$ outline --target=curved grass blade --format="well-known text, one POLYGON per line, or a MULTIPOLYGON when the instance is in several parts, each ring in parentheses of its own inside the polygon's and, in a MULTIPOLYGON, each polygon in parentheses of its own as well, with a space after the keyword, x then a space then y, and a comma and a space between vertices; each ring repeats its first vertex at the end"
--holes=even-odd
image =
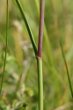
POLYGON ((20 0, 15 0, 20 11, 25 24, 30 38, 32 45, 36 56, 37 52, 37 49, 33 36, 29 25, 26 18, 25 13, 24 13, 21 5, 19 1, 20 0))
POLYGON ((1 82, 0 91, 0 95, 1 97, 3 85, 4 79, 5 70, 6 64, 7 51, 7 42, 8 30, 8 0, 6 2, 6 41, 4 54, 4 64, 3 69, 1 82))
POLYGON ((60 46, 62 54, 64 61, 66 69, 68 80, 70 90, 72 98, 73 100, 73 91, 71 81, 70 77, 69 72, 68 66, 66 60, 63 48, 61 41, 60 42, 60 46))

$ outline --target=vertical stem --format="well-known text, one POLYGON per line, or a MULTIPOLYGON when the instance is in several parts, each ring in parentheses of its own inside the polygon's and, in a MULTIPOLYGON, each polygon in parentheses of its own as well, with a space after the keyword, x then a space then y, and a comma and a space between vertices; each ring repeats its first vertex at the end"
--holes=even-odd
POLYGON ((4 62, 3 69, 1 82, 0 91, 0 96, 2 93, 2 91, 4 79, 5 69, 6 63, 7 51, 7 42, 8 30, 8 0, 6 2, 6 42, 4 55, 4 62))
POLYGON ((37 59, 37 63, 38 73, 38 110, 43 110, 43 80, 42 67, 42 60, 39 56, 37 59))
POLYGON ((44 12, 45 0, 40 0, 40 20, 39 29, 39 33, 38 46, 38 56, 41 57, 42 51, 42 44, 43 36, 44 24, 44 12))
POLYGON ((39 110, 43 110, 43 80, 42 67, 42 44, 43 38, 44 24, 44 12, 45 4, 45 0, 40 0, 40 17, 39 30, 38 43, 38 47, 37 60, 38 76, 38 101, 39 99, 38 104, 38 108, 39 110))

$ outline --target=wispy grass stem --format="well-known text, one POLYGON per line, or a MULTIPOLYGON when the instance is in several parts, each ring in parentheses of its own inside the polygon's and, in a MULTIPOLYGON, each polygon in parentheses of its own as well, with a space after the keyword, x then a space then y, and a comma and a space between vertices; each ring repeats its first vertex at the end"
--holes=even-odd
POLYGON ((66 69, 68 80, 70 90, 72 98, 73 100, 73 91, 71 81, 70 77, 69 72, 68 66, 66 60, 65 55, 61 41, 60 42, 60 46, 62 54, 64 61, 66 69))

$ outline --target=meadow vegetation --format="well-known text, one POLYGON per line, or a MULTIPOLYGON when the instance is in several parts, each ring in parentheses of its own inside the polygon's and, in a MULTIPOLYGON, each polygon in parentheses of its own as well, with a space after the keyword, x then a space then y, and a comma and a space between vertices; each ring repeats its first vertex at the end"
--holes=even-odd
MULTIPOLYGON (((39 6, 39 0, 9 0, 8 7, 8 16, 7 13, 7 8, 6 1, 8 0, 0 0, 0 110, 38 110, 38 77, 37 70, 36 55, 35 57, 36 50, 33 46, 31 42, 29 29, 26 25, 25 21, 19 8, 17 5, 16 1, 20 1, 20 3, 30 28, 36 44, 37 49, 38 47, 38 40, 40 11, 39 6), (6 50, 6 59, 5 70, 4 72, 5 52, 6 50), (7 37, 7 47, 6 44, 6 35, 7 37), (8 19, 8 21, 6 21, 6 16, 8 19), (2 82, 2 76, 3 78, 3 85, 2 82), (1 83, 2 85, 2 90, 1 87, 1 83), (34 52, 35 49, 35 54, 34 52)), ((72 85, 73 83, 73 0, 45 0, 45 4, 44 27, 43 45, 42 52, 42 66, 43 66, 42 70, 43 76, 43 80, 44 106, 44 110, 73 110, 73 101, 72 103, 73 97, 72 85)))

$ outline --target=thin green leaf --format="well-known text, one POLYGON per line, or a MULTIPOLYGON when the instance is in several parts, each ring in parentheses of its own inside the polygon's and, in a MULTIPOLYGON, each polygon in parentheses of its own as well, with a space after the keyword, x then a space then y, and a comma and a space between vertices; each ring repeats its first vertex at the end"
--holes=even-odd
POLYGON ((66 69, 68 80, 69 85, 72 98, 73 100, 73 91, 71 81, 69 73, 68 65, 67 64, 65 56, 63 49, 63 47, 61 41, 60 42, 60 46, 62 54, 64 61, 66 69))
POLYGON ((22 7, 19 1, 20 0, 15 0, 20 11, 25 24, 27 28, 28 33, 32 44, 35 54, 36 56, 37 52, 37 48, 35 43, 34 38, 33 36, 29 25, 24 12, 23 11, 22 7))

